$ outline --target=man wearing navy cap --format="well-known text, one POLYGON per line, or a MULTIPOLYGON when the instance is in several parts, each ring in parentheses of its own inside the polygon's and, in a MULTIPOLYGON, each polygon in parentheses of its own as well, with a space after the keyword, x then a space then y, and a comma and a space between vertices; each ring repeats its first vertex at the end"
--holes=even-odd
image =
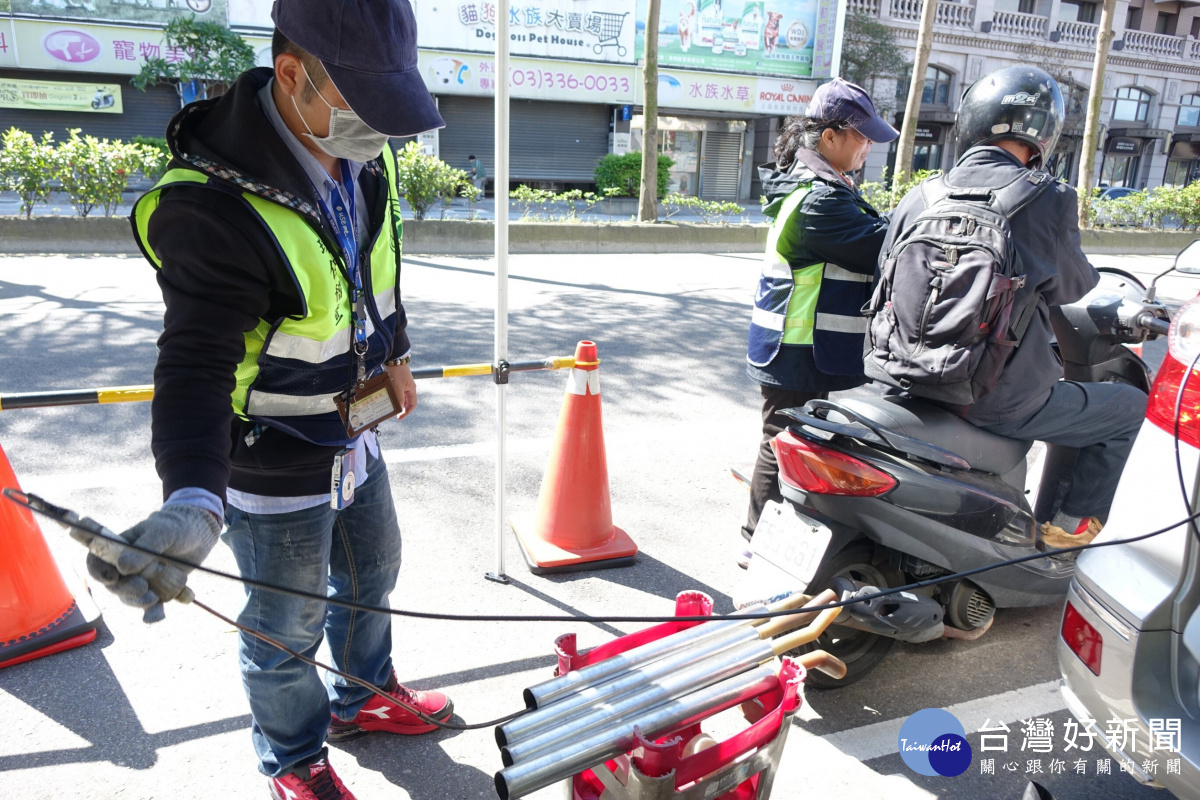
MULTIPOLYGON (((246 71, 222 97, 190 104, 174 117, 166 133, 173 157, 168 174, 134 207, 134 235, 158 276, 166 307, 152 404, 152 446, 165 497, 164 506, 121 536, 155 551, 198 563, 206 557, 222 531, 244 577, 365 605, 385 606, 396 583, 401 555, 400 532, 375 427, 382 421, 411 414, 417 400, 400 291, 400 221, 395 158, 387 140, 444 126, 417 68, 416 26, 408 0, 276 0, 272 68, 246 71)), ((240 667, 253 718, 252 740, 274 798, 353 798, 326 761, 326 742, 374 731, 419 735, 452 716, 451 702, 443 693, 400 686, 393 671, 391 618, 247 586, 239 621, 311 658, 325 639, 335 667, 382 690, 385 697, 338 677, 325 686, 315 669, 244 633, 240 641, 240 667)), ((88 556, 91 574, 153 622, 184 585, 186 573, 138 552, 88 556)))

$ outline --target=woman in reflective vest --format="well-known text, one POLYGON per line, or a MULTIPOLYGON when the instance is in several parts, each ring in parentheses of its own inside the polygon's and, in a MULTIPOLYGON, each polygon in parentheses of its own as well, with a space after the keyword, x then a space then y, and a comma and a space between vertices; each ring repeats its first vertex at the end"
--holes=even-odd
MULTIPOLYGON (((759 168, 766 200, 764 212, 772 221, 751 317, 747 355, 749 376, 760 384, 763 401, 763 435, 751 484, 751 500, 743 537, 750 540, 766 502, 783 500, 777 486, 778 467, 769 442, 788 424, 781 411, 864 383, 862 356, 867 321, 860 311, 870 296, 878 256, 889 222, 864 200, 847 174, 861 169, 873 143, 893 141, 899 133, 877 114, 870 98, 860 87, 838 78, 818 88, 803 116, 789 118, 775 145, 776 162, 759 168)), ((738 548, 738 561, 744 567, 751 556, 748 548, 738 548)))

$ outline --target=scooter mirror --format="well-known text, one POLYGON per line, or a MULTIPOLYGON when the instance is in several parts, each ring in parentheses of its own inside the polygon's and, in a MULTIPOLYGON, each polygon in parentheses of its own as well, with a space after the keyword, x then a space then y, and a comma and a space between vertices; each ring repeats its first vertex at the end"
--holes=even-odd
POLYGON ((1179 272, 1187 274, 1200 274, 1200 239, 1196 239, 1178 254, 1175 264, 1174 269, 1179 272))

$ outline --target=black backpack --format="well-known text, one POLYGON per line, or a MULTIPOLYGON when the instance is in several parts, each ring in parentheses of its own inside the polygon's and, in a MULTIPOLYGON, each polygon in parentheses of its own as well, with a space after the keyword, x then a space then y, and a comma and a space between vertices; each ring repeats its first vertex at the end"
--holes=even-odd
POLYGON ((954 405, 970 405, 991 390, 1026 329, 1038 304, 1036 295, 1014 312, 1014 295, 1025 283, 1025 274, 1012 238, 1011 219, 1054 183, 1047 173, 1031 171, 997 189, 952 187, 942 175, 920 184, 926 209, 904 230, 897 235, 881 266, 880 280, 863 314, 870 316, 864 362, 866 376, 914 395, 954 405))

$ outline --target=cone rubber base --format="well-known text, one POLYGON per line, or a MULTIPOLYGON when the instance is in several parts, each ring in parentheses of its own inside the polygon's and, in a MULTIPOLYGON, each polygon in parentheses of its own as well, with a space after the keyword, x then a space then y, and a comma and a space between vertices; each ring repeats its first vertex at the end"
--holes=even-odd
POLYGON ((77 602, 72 602, 62 616, 42 629, 6 642, 0 642, 0 668, 21 663, 87 644, 96 638, 100 615, 89 603, 91 610, 86 613, 77 602))
POLYGON ((624 567, 634 565, 638 551, 637 545, 623 530, 614 526, 614 538, 601 547, 582 551, 571 551, 549 543, 535 535, 532 517, 516 517, 510 523, 531 574, 538 575, 624 567))

